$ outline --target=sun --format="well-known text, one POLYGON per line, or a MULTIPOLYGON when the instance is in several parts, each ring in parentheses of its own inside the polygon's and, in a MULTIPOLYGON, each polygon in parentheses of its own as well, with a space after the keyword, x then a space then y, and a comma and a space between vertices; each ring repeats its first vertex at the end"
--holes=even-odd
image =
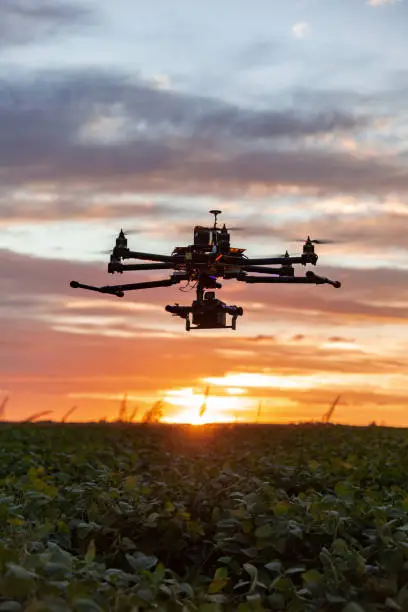
POLYGON ((179 409, 175 414, 164 419, 165 422, 195 425, 203 425, 211 423, 228 423, 240 418, 240 414, 247 406, 248 399, 239 396, 245 393, 245 389, 226 389, 227 395, 216 395, 210 394, 206 401, 204 393, 196 393, 193 388, 182 388, 184 389, 172 390, 167 391, 164 398, 165 403, 171 406, 179 409))

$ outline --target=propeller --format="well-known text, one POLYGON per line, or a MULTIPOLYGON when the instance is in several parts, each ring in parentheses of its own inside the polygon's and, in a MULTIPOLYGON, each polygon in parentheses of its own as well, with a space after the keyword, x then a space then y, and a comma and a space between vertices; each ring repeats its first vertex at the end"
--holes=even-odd
POLYGON ((325 244, 336 244, 338 241, 333 240, 329 239, 315 239, 309 241, 315 244, 320 244, 324 245, 325 244))
POLYGON ((338 240, 326 239, 312 239, 309 237, 305 240, 306 239, 296 238, 295 238, 290 241, 297 242, 308 242, 314 244, 338 244, 339 242, 338 240))
MULTIPOLYGON (((130 228, 130 229, 121 230, 121 231, 125 236, 132 235, 142 232, 140 231, 142 230, 134 228, 130 228)), ((114 243, 113 245, 112 248, 104 250, 92 251, 93 254, 100 254, 107 255, 112 254, 113 249, 114 249, 114 243)), ((116 240, 119 234, 115 234, 116 235, 112 237, 113 244, 116 240)))
POLYGON ((141 230, 140 229, 133 228, 126 230, 122 230, 125 236, 128 235, 133 235, 141 232, 141 230))

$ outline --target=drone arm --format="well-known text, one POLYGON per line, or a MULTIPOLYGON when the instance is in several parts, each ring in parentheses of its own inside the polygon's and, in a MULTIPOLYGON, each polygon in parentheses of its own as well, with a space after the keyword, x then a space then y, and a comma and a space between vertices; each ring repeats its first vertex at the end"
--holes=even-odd
POLYGON ((111 261, 108 265, 108 271, 109 273, 129 271, 154 270, 165 270, 174 268, 174 264, 170 263, 157 263, 135 264, 123 264, 117 261, 111 261))
POLYGON ((254 266, 250 265, 248 266, 242 266, 241 269, 242 270, 246 272, 252 272, 269 274, 273 274, 280 275, 282 272, 282 268, 276 267, 275 268, 259 266, 254 266))
POLYGON ((297 277, 283 276, 271 277, 243 276, 237 278, 238 281, 249 283, 285 283, 292 284, 290 283, 299 284, 329 284, 336 288, 340 288, 342 284, 338 281, 333 281, 325 277, 321 277, 310 271, 303 277, 297 277))
POLYGON ((71 281, 70 286, 73 288, 80 288, 108 294, 112 294, 122 298, 125 291, 162 287, 166 287, 178 283, 183 280, 187 280, 187 275, 180 276, 156 281, 151 281, 136 283, 111 286, 96 287, 79 283, 75 281, 71 281))
POLYGON ((125 284, 114 286, 110 286, 102 287, 102 289, 109 290, 108 292, 112 290, 115 291, 129 291, 141 289, 145 289, 170 286, 174 284, 178 283, 182 280, 187 280, 187 276, 183 275, 182 277, 170 277, 169 279, 165 279, 154 281, 150 281, 135 283, 125 284))
POLYGON ((292 264, 302 263, 304 258, 300 257, 287 257, 263 258, 249 259, 245 260, 245 265, 258 265, 273 264, 277 265, 292 264))
POLYGON ((113 295, 115 295, 119 297, 123 297, 123 292, 114 289, 114 287, 98 287, 92 286, 85 284, 80 283, 76 281, 71 281, 70 284, 71 288, 79 288, 93 291, 103 293, 109 293, 113 295))
POLYGON ((316 265, 318 257, 315 253, 306 253, 299 256, 289 257, 280 257, 258 258, 247 258, 245 259, 228 256, 223 257, 222 261, 226 263, 240 265, 240 266, 266 265, 270 264, 275 265, 280 265, 301 264, 305 265, 308 263, 316 265))
POLYGON ((124 259, 137 259, 149 261, 155 261, 165 263, 176 263, 178 259, 173 256, 149 253, 139 252, 132 251, 126 248, 121 248, 116 251, 118 256, 124 259))

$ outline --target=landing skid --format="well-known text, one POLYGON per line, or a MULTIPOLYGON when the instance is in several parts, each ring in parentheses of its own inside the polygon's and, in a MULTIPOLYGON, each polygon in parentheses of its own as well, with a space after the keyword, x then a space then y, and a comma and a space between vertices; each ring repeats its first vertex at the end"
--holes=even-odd
POLYGON ((231 325, 220 326, 214 327, 208 327, 192 326, 188 315, 187 314, 186 319, 186 331, 190 331, 194 329, 208 330, 209 329, 231 329, 236 330, 236 317, 232 317, 231 325))

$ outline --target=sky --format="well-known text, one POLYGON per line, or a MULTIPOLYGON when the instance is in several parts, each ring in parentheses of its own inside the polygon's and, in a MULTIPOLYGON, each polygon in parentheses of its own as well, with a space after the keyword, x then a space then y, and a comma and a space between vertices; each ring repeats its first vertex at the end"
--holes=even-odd
MULTIPOLYGON (((206 420, 289 422, 319 420, 339 395, 333 421, 355 424, 380 423, 407 427, 408 323, 408 150, 407 0, 284 0, 263 0, 192 3, 185 0, 115 1, 1 0, 0 11, 0 401, 7 395, 6 418, 18 421, 43 410, 58 421, 73 407, 72 420, 116 419, 125 392, 130 410, 142 412, 158 399, 164 402, 164 420, 196 422, 206 387, 210 387, 206 420), (211 223, 211 208, 222 209, 221 222, 242 228, 231 233, 233 247, 245 248, 247 255, 299 254, 305 237, 333 239, 336 243, 319 247, 316 272, 342 282, 342 287, 248 285, 226 280, 217 297, 245 308, 236 330, 185 332, 183 321, 165 312, 165 304, 191 303, 193 293, 180 293, 179 286, 129 293, 124 300, 69 288, 70 280, 96 285, 117 284, 125 278, 107 273, 108 254, 120 229, 131 230, 129 248, 170 254, 174 247, 192 243, 194 225, 211 223)), ((126 282, 167 277, 167 272, 127 273, 126 282)))

